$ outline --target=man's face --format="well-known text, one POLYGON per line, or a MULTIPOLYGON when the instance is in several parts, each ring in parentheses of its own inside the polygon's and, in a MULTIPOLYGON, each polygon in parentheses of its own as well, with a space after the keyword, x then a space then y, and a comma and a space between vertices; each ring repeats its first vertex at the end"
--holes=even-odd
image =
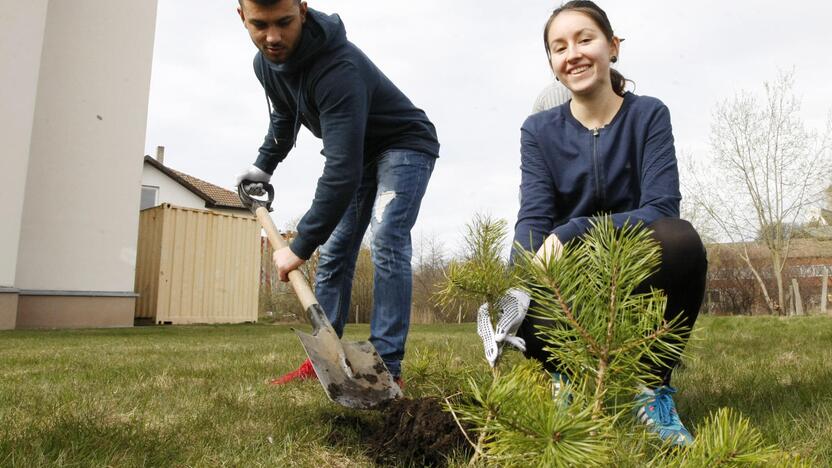
POLYGON ((280 0, 275 4, 268 6, 260 5, 250 0, 243 0, 242 5, 238 10, 241 20, 248 31, 253 42, 268 60, 275 63, 283 63, 287 61, 296 48, 300 40, 302 28, 307 12, 307 6, 305 1, 297 2, 293 0, 280 0))

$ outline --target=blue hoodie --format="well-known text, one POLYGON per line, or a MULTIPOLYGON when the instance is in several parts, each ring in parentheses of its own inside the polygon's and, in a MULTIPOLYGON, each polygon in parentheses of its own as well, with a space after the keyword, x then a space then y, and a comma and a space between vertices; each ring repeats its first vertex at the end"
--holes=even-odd
POLYGON ((514 240, 527 250, 536 251, 549 234, 554 234, 564 244, 588 232, 593 215, 611 214, 615 227, 641 222, 647 226, 662 217, 678 218, 680 201, 679 180, 669 112, 666 106, 656 98, 635 95, 627 92, 619 112, 607 126, 596 130, 587 129, 571 114, 569 102, 555 108, 529 116, 521 128, 521 199, 514 240))
POLYGON ((319 180, 312 205, 297 226, 298 234, 289 247, 300 258, 308 259, 317 247, 326 241, 342 217, 359 186, 364 169, 372 165, 380 154, 389 149, 410 149, 438 157, 439 145, 434 127, 423 111, 415 107, 403 93, 353 44, 347 40, 344 26, 339 17, 309 9, 299 44, 288 60, 282 64, 271 63, 259 51, 254 60, 255 73, 265 90, 271 114, 269 129, 255 164, 270 175, 294 145, 301 124, 307 127, 315 136, 323 139, 323 154, 326 159, 323 173, 319 180))

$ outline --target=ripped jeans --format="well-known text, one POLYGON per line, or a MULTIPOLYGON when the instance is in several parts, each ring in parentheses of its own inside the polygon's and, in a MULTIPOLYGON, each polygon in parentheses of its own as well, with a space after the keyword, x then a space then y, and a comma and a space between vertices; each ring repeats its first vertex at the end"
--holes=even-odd
POLYGON ((361 184, 347 210, 326 243, 321 247, 316 276, 315 294, 338 335, 342 336, 348 317, 354 272, 362 240, 367 227, 371 226, 372 239, 371 247, 374 270, 370 340, 394 376, 400 376, 410 318, 412 290, 411 256, 411 230, 416 220, 423 197, 435 163, 435 157, 417 151, 392 149, 381 154, 375 163, 365 169, 361 184))

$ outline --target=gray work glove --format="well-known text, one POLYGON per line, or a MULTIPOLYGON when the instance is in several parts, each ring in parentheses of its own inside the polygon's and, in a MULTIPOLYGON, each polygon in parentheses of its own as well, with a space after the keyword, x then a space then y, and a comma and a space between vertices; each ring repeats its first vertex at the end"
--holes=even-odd
MULTIPOLYGON (((264 183, 268 184, 270 180, 271 175, 254 165, 252 165, 244 171, 238 174, 235 179, 235 187, 237 187, 244 181, 264 183)), ((264 195, 265 191, 258 185, 257 187, 246 186, 246 190, 252 195, 257 196, 264 195)))

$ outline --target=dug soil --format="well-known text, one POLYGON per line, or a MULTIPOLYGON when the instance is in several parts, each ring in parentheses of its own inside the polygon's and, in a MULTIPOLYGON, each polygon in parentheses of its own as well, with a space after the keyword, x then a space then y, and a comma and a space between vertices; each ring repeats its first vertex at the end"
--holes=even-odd
POLYGON ((472 451, 451 413, 445 411, 437 398, 406 399, 392 400, 383 410, 383 422, 376 432, 369 437, 368 441, 370 452, 377 463, 384 465, 403 463, 413 463, 426 466, 445 466, 448 457, 472 451))
POLYGON ((379 412, 368 419, 367 415, 339 415, 333 425, 333 430, 329 437, 331 443, 338 444, 343 443, 350 439, 361 444, 364 452, 379 466, 429 466, 438 467, 447 466, 448 457, 468 459, 473 451, 452 415, 444 410, 439 400, 435 398, 405 399, 391 401, 378 408, 379 412))

